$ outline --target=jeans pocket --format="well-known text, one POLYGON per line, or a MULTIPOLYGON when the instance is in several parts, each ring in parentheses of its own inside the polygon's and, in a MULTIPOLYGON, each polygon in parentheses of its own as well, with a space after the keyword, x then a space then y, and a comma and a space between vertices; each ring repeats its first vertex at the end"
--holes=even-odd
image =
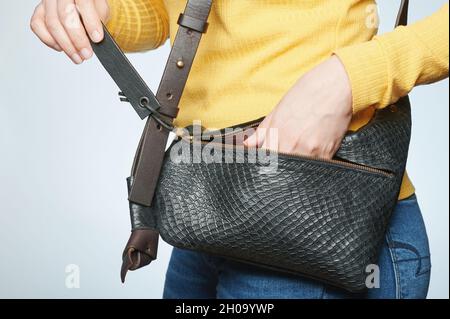
POLYGON ((394 268, 397 288, 396 293, 398 299, 425 299, 427 295, 430 281, 431 269, 431 262, 429 254, 422 255, 417 248, 407 243, 392 241, 389 245, 394 264, 394 268))
POLYGON ((399 202, 397 209, 393 216, 389 230, 387 233, 387 242, 393 263, 396 286, 396 297, 399 299, 422 299, 426 298, 429 287, 431 272, 431 263, 428 239, 420 208, 415 197, 399 202))

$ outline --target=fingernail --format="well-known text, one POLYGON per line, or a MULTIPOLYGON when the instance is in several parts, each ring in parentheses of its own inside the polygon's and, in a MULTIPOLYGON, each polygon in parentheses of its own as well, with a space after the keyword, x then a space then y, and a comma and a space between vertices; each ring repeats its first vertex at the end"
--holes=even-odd
POLYGON ((96 29, 93 33, 92 31, 91 37, 92 41, 96 42, 100 42, 102 40, 100 32, 99 33, 96 29))
POLYGON ((81 64, 83 61, 79 55, 75 53, 75 55, 74 53, 71 57, 72 61, 76 64, 81 64))
POLYGON ((80 52, 81 56, 86 60, 90 58, 91 58, 92 54, 93 54, 91 50, 86 48, 83 48, 80 52))
POLYGON ((60 51, 62 51, 62 48, 57 44, 54 45, 55 50, 60 51))

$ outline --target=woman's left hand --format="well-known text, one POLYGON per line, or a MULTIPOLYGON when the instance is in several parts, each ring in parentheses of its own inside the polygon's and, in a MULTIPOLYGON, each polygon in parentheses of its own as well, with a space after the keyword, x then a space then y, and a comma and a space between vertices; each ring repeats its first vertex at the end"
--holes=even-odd
POLYGON ((337 56, 333 56, 300 78, 271 113, 264 120, 253 135, 244 142, 247 147, 258 147, 286 153, 290 153, 327 159, 331 159, 338 150, 351 122, 352 116, 352 94, 350 81, 343 65, 337 56), (270 134, 268 129, 278 129, 277 134, 270 134))

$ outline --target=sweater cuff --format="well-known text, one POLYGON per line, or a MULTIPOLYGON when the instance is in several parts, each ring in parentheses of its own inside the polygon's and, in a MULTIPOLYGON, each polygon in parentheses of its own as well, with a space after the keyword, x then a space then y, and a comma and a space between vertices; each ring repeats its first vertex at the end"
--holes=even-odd
POLYGON ((374 38, 374 40, 338 49, 333 53, 339 57, 348 74, 351 84, 353 100, 353 114, 372 106, 379 107, 383 98, 387 92, 388 88, 389 70, 387 60, 381 47, 381 43, 374 38))

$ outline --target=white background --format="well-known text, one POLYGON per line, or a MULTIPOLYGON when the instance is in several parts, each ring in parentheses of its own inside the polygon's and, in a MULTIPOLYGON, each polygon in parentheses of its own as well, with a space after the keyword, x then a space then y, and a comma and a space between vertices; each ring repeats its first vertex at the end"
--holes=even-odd
MULTIPOLYGON (((71 64, 65 56, 51 51, 38 42, 29 29, 29 18, 37 1, 0 1, 0 256, 0 298, 45 298, 49 297, 70 298, 160 298, 162 291, 165 271, 171 248, 161 242, 158 261, 149 267, 136 273, 131 273, 125 286, 120 283, 119 276, 122 249, 128 237, 130 227, 126 197, 125 178, 129 172, 137 141, 144 123, 139 120, 129 105, 118 102, 116 87, 96 59, 77 67, 71 64), (67 289, 65 285, 67 264, 77 264, 80 268, 80 289, 67 289)), ((416 89, 411 95, 414 114, 414 129, 408 169, 417 189, 430 237, 433 266, 429 298, 448 298, 449 294, 449 165, 448 80, 437 84, 416 89)), ((130 56, 132 61, 152 88, 156 90, 169 49, 167 45, 155 52, 130 56)), ((447 1, 441 0, 412 0, 411 19, 416 20, 430 14, 447 1)), ((399 1, 381 0, 379 4, 383 30, 387 30, 392 24, 399 1)))

